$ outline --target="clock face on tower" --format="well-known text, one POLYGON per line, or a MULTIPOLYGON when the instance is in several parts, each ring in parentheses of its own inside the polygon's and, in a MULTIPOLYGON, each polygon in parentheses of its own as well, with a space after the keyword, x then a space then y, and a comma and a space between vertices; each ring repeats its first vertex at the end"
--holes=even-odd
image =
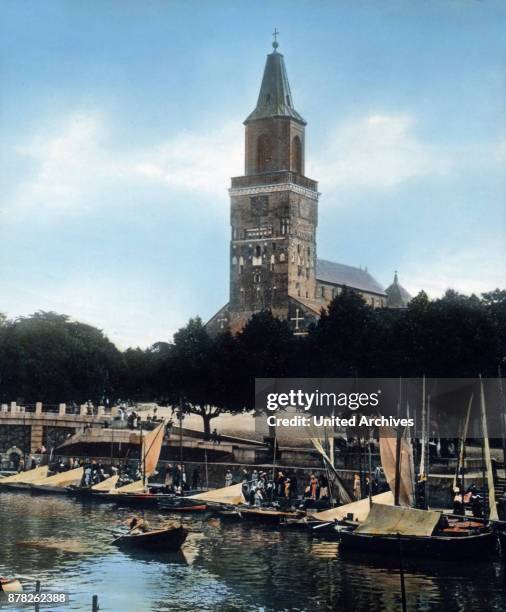
POLYGON ((251 207, 252 213, 258 216, 266 215, 268 211, 268 195, 261 195, 257 196, 251 196, 251 207))

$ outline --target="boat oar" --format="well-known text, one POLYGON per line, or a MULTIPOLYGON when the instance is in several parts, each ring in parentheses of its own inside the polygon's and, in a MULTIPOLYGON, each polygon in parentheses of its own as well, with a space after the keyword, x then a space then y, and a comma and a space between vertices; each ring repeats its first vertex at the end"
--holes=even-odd
POLYGON ((322 523, 311 528, 314 530, 333 525, 335 525, 335 521, 332 521, 328 522, 322 523))

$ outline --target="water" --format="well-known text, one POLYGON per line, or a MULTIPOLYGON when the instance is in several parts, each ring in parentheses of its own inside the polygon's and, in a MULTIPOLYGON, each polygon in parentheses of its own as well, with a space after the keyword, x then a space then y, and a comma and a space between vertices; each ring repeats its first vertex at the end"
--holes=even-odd
MULTIPOLYGON (((400 610, 400 585, 398 569, 394 561, 385 567, 385 562, 340 559, 337 543, 313 539, 305 532, 277 531, 272 528, 247 524, 223 523, 218 519, 206 517, 181 517, 187 526, 202 533, 191 533, 182 554, 162 556, 123 553, 111 544, 116 526, 134 513, 131 509, 105 504, 83 503, 66 497, 48 496, 31 496, 27 493, 1 492, 0 497, 0 575, 23 576, 25 585, 33 589, 34 579, 41 580, 43 588, 70 593, 70 604, 63 608, 53 607, 43 609, 60 610, 91 610, 92 594, 98 594, 101 612, 184 611, 320 611, 333 610, 367 612, 400 610)), ((406 573, 408 611, 444 610, 448 612, 467 610, 503 611, 506 607, 506 583, 504 569, 499 561, 469 564, 431 562, 407 566, 406 573)), ((152 526, 169 515, 146 509, 144 515, 152 526)))

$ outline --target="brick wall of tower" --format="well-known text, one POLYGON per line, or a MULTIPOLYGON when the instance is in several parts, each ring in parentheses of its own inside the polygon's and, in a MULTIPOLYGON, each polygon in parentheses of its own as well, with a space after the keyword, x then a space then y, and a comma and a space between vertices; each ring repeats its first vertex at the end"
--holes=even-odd
POLYGON ((300 139, 302 160, 299 174, 304 174, 305 160, 304 156, 305 148, 305 130, 303 125, 288 118, 273 117, 256 121, 246 124, 245 153, 245 175, 252 175, 262 172, 273 172, 287 170, 297 171, 295 160, 294 140, 296 136, 300 139), (270 140, 272 155, 270 162, 263 168, 258 168, 258 148, 259 138, 263 135, 268 135, 270 140))
POLYGON ((230 252, 230 311, 257 311, 263 309, 283 309, 287 307, 288 291, 288 235, 282 233, 283 219, 288 216, 289 206, 288 194, 284 192, 271 192, 255 195, 232 196, 231 209, 232 238, 230 252))
POLYGON ((317 219, 317 200, 298 192, 291 185, 282 190, 275 186, 260 188, 256 194, 231 195, 230 295, 229 311, 242 312, 252 312, 267 308, 282 313, 287 311, 289 296, 314 300, 316 296, 316 280, 315 276, 316 248, 315 238, 317 219))

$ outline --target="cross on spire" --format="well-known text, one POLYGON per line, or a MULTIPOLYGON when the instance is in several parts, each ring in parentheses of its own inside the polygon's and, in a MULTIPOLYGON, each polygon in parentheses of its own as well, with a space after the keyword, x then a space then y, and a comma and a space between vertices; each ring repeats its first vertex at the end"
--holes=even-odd
POLYGON ((276 49, 278 48, 279 44, 277 41, 277 37, 279 33, 279 32, 276 27, 274 31, 272 34, 274 38, 274 40, 272 44, 273 48, 276 49))

